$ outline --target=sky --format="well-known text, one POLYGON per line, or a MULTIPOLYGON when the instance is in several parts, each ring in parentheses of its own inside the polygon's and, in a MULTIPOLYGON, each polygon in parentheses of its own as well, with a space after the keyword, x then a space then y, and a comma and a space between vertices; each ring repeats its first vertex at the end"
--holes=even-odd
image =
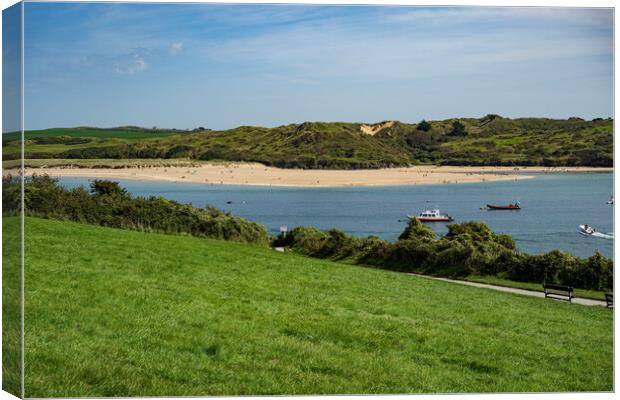
POLYGON ((22 117, 21 112, 22 107, 21 86, 21 37, 22 31, 21 4, 18 3, 3 10, 2 21, 2 120, 3 132, 19 131, 21 128, 22 117))
POLYGON ((306 121, 375 122, 389 120, 412 122, 458 117, 480 117, 491 113, 509 117, 593 118, 613 116, 613 14, 611 9, 354 6, 73 3, 25 3, 25 129, 90 125, 104 127, 128 125, 185 129, 201 126, 214 129, 225 129, 243 125, 275 126, 306 121))

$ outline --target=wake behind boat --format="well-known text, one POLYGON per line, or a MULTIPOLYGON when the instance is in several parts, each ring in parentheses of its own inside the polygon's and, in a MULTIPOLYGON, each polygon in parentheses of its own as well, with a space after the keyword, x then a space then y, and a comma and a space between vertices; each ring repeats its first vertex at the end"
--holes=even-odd
POLYGON ((422 222, 449 222, 455 220, 449 215, 445 214, 445 215, 441 214, 437 208, 433 210, 428 210, 421 213, 417 216, 407 215, 411 219, 416 219, 422 222))

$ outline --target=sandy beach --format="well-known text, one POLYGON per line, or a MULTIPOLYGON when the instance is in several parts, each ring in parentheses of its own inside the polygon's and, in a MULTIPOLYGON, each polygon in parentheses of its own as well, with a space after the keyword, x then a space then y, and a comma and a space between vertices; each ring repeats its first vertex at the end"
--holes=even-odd
MULTIPOLYGON (((26 175, 45 174, 56 177, 87 177, 111 179, 124 179, 187 182, 209 184, 274 186, 317 187, 371 186, 429 184, 447 184, 526 179, 534 177, 527 172, 545 173, 562 172, 589 172, 612 171, 612 169, 577 167, 565 168, 523 167, 470 167, 432 166, 363 170, 318 170, 284 169, 269 167, 256 163, 237 163, 223 164, 219 163, 195 166, 173 167, 98 168, 55 167, 51 168, 27 168, 26 175)), ((12 171, 5 169, 5 174, 12 171)))

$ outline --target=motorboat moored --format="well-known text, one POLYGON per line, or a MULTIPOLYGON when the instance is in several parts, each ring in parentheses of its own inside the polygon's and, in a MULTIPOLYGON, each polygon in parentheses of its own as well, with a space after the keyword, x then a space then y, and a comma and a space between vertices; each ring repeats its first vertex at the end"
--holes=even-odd
POLYGON ((503 205, 495 205, 487 204, 487 208, 491 210, 520 210, 521 208, 520 204, 518 201, 513 204, 503 205))
POLYGON ((427 210, 423 212, 416 216, 407 216, 411 219, 416 219, 422 222, 449 222, 455 220, 449 215, 445 214, 441 214, 437 208, 433 210, 427 210))

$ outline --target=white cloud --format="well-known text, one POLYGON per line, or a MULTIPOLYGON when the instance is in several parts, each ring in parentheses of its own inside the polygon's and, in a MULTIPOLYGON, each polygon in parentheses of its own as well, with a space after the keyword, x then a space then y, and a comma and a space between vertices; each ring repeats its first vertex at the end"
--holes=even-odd
POLYGON ((183 50, 183 43, 181 42, 176 42, 171 44, 169 50, 172 55, 176 55, 182 52, 183 50))
MULTIPOLYGON (((496 25, 483 29, 447 30, 422 30, 415 24, 390 23, 384 30, 371 29, 365 30, 364 26, 344 25, 327 22, 319 27, 296 26, 284 30, 270 31, 250 37, 234 38, 203 43, 208 59, 218 63, 236 65, 252 65, 275 74, 315 81, 322 78, 404 80, 477 74, 484 68, 496 70, 515 63, 526 63, 534 68, 570 64, 572 60, 613 54, 612 35, 593 30, 583 31, 564 24, 568 17, 585 22, 610 14, 591 11, 571 12, 562 10, 556 13, 546 9, 512 9, 512 14, 506 9, 445 9, 437 10, 420 10, 406 16, 426 21, 434 18, 437 23, 463 18, 493 20, 496 25), (522 22, 525 15, 535 15, 540 19, 559 19, 562 23, 532 25, 530 21, 522 22), (518 23, 506 25, 497 22, 497 17, 521 16, 518 23)), ((601 28, 610 28, 611 24, 600 23, 601 28)))
POLYGON ((604 26, 611 27, 613 23, 613 14, 610 9, 545 7, 477 7, 444 7, 416 9, 398 14, 391 14, 386 17, 386 21, 412 23, 451 25, 458 24, 468 24, 493 21, 504 23, 524 22, 529 23, 542 22, 570 24, 580 26, 604 26))
POLYGON ((133 54, 133 55, 121 57, 115 64, 115 72, 119 74, 134 74, 145 70, 148 66, 143 56, 138 54, 133 54))

